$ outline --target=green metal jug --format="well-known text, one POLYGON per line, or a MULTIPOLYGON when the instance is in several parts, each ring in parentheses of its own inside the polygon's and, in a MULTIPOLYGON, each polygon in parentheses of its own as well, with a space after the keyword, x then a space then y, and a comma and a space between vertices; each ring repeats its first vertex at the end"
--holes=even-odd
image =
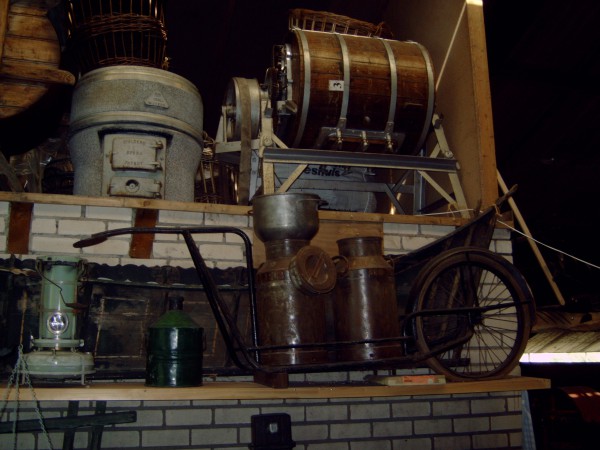
POLYGON ((149 329, 147 352, 146 379, 146 386, 163 387, 190 387, 202 385, 203 335, 203 331, 189 315, 183 311, 183 298, 179 297, 169 298, 169 310, 156 321, 149 329))

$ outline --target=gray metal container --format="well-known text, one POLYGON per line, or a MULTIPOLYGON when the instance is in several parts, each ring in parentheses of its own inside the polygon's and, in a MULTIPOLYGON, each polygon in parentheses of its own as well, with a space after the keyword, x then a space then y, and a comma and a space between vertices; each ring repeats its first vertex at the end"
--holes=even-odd
POLYGON ((68 143, 74 168, 74 194, 88 196, 120 196, 164 199, 178 201, 194 201, 194 180, 202 154, 203 108, 201 97, 196 87, 189 81, 180 76, 161 69, 138 66, 111 66, 94 70, 83 75, 75 86, 72 102, 68 143))

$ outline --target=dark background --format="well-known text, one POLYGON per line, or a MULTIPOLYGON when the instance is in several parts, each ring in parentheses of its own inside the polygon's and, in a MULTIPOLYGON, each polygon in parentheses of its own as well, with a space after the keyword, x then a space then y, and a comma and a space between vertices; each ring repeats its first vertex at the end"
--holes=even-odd
MULTIPOLYGON (((598 85, 600 78, 600 3, 596 0, 483 0, 486 29, 498 169, 508 185, 519 184, 515 200, 533 236, 543 243, 596 265, 600 264, 597 226, 595 218, 596 203, 600 192, 597 181, 600 176, 600 124, 598 85)), ((274 0, 196 1, 169 3, 167 19, 171 70, 193 81, 199 87, 205 106, 205 129, 214 137, 227 84, 232 76, 264 80, 264 70, 272 64, 272 45, 283 43, 287 28, 289 9, 300 8, 328 11, 375 23, 385 20, 385 11, 390 0, 353 1, 349 0, 311 1, 274 0)), ((543 246, 541 250, 569 306, 586 307, 598 299, 597 269, 543 246)), ((517 236, 514 241, 516 262, 533 286, 539 304, 558 304, 526 240, 517 236)))

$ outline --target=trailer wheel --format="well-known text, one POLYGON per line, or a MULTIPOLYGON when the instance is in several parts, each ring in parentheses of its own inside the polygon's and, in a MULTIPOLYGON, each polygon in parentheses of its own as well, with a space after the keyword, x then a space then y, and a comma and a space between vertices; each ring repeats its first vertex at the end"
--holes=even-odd
POLYGON ((430 261, 420 272, 411 288, 411 300, 414 308, 410 326, 415 334, 417 351, 425 355, 433 355, 425 361, 431 369, 455 381, 500 378, 510 373, 517 364, 524 351, 530 333, 534 308, 533 296, 525 280, 518 270, 506 259, 486 249, 471 247, 463 247, 447 251, 430 261))

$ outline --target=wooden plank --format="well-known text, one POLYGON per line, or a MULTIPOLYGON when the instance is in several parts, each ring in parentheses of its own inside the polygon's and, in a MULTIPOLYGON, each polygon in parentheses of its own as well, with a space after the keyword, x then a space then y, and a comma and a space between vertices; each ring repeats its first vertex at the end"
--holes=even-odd
POLYGON ((35 61, 56 67, 60 60, 60 51, 57 42, 51 42, 42 40, 22 38, 16 38, 7 34, 5 39, 4 52, 4 59, 8 58, 35 61))
POLYGON ((32 8, 25 10, 13 7, 8 19, 8 33, 14 36, 18 36, 27 37, 45 40, 57 40, 56 30, 51 25, 43 10, 33 9, 32 8), (44 15, 40 15, 32 14, 33 11, 44 15))
MULTIPOLYGON (((129 255, 131 258, 151 259, 154 239, 154 234, 132 234, 129 255)), ((152 209, 139 209, 135 211, 134 227, 155 227, 158 221, 159 211, 152 209)))
POLYGON ((44 66, 39 64, 34 64, 17 61, 4 61, 0 69, 0 76, 21 80, 36 81, 44 83, 71 85, 75 85, 75 76, 69 72, 44 66))
MULTIPOLYGON (((436 385, 389 386, 365 384, 358 385, 316 384, 305 385, 301 384, 293 385, 285 389, 276 389, 250 382, 205 382, 203 386, 187 388, 162 388, 148 387, 138 382, 109 383, 103 382, 94 382, 86 386, 77 385, 58 387, 35 387, 35 395, 39 401, 100 400, 143 400, 173 401, 178 400, 248 400, 271 399, 310 399, 388 397, 414 395, 443 395, 547 389, 551 387, 550 380, 542 378, 526 377, 508 377, 498 380, 454 382, 436 385)), ((31 401, 31 391, 20 389, 19 396, 21 401, 31 401)), ((9 392, 8 401, 15 401, 14 389, 9 392)))
POLYGON ((33 208, 33 204, 29 203, 12 203, 10 209, 10 214, 7 241, 7 252, 13 254, 29 254, 29 241, 31 225, 31 220, 33 208))
MULTIPOLYGON (((0 105, 4 106, 24 107, 33 103, 40 99, 47 91, 47 88, 42 86, 29 84, 23 84, 15 83, 14 81, 0 80, 0 105)), ((2 70, 0 70, 0 75, 2 75, 2 70)))
POLYGON ((470 48, 471 72, 475 104, 475 120, 477 132, 479 153, 478 160, 482 198, 483 207, 493 204, 496 200, 498 191, 494 178, 496 171, 496 164, 491 95, 491 91, 489 83, 489 73, 482 1, 467 1, 467 20, 470 48))
POLYGON ((2 60, 4 48, 5 37, 7 33, 8 27, 10 4, 10 0, 0 0, 0 66, 2 60))
MULTIPOLYGON (((249 216, 250 206, 205 203, 181 202, 162 200, 140 199, 129 197, 94 197, 54 194, 30 193, 13 193, 0 191, 0 201, 69 205, 141 208, 174 211, 237 215, 249 216)), ((336 211, 319 211, 319 220, 358 222, 393 223, 454 226, 460 226, 468 221, 459 217, 418 216, 408 215, 394 215, 379 213, 371 213, 336 211)))

